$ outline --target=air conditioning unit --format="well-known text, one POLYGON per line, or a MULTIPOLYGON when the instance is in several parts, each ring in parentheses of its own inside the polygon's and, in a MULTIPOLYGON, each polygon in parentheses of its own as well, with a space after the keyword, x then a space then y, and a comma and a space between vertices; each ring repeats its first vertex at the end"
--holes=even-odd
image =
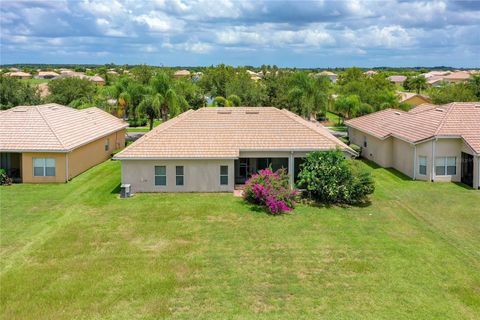
POLYGON ((123 198, 127 198, 131 196, 131 185, 129 184, 121 184, 120 191, 120 197, 123 198))

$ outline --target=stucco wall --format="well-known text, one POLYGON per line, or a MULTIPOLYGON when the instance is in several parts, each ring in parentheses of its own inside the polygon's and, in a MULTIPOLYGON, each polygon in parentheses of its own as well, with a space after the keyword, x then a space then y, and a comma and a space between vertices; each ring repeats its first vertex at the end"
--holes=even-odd
POLYGON ((416 179, 418 180, 431 181, 432 179, 432 156, 433 140, 431 140, 416 145, 416 165, 415 163, 416 169, 415 167, 416 173, 416 179), (422 155, 423 156, 427 158, 427 162, 426 175, 424 175, 420 174, 419 169, 419 159, 422 155))
POLYGON ((22 182, 27 183, 60 183, 66 181, 66 165, 65 167, 66 159, 66 153, 22 153, 22 182), (56 167, 55 172, 55 176, 48 177, 38 176, 33 176, 33 158, 54 158, 56 167))
POLYGON ((234 160, 224 159, 226 160, 204 160, 122 160, 122 183, 130 184, 133 192, 232 192, 234 189, 234 160), (166 166, 167 176, 167 186, 155 186, 154 166, 166 166), (220 166, 227 165, 229 174, 228 185, 220 185, 220 166), (176 166, 184 166, 184 186, 176 186, 176 166))
POLYGON ((124 147, 125 141, 125 130, 123 129, 106 137, 101 138, 74 150, 68 154, 68 158, 69 180, 90 168, 110 158, 111 154, 116 150, 124 147), (105 151, 105 145, 107 138, 109 141, 109 149, 105 151))
POLYGON ((384 140, 381 140, 373 136, 353 128, 348 129, 349 134, 350 142, 359 146, 362 147, 362 157, 373 161, 383 167, 392 167, 392 156, 393 148, 392 138, 388 138, 384 140), (367 147, 364 147, 364 140, 365 136, 367 140, 367 147))
POLYGON ((399 139, 395 138, 391 138, 392 140, 392 167, 406 175, 413 178, 414 154, 414 149, 413 145, 399 139))
POLYGON ((22 153, 22 181, 25 183, 40 183, 67 182, 66 170, 67 166, 67 156, 68 158, 68 167, 69 175, 68 179, 72 178, 92 167, 110 158, 113 151, 123 147, 125 143, 125 128, 117 132, 80 147, 69 153, 53 153, 49 152, 39 153, 22 153), (41 177, 33 176, 33 158, 55 158, 56 168, 54 177, 41 177), (104 147, 107 137, 109 140, 109 150, 105 151, 104 147))

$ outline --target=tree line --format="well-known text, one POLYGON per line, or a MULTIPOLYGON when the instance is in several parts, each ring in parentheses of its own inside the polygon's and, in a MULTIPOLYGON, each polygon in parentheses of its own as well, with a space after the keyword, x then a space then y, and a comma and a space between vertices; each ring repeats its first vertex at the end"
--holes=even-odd
MULTIPOLYGON (((261 76, 254 80, 245 67, 236 67, 221 65, 202 68, 202 76, 175 78, 172 69, 143 65, 132 68, 128 74, 109 74, 105 65, 93 71, 103 76, 106 81, 105 86, 98 86, 86 79, 74 78, 55 79, 48 82, 49 95, 41 99, 35 86, 24 80, 18 80, 4 76, 0 77, 0 109, 6 109, 18 105, 30 105, 45 102, 53 102, 77 108, 96 106, 129 120, 133 126, 148 121, 151 128, 156 118, 164 121, 188 109, 196 109, 210 105, 224 107, 247 106, 271 106, 288 109, 306 118, 325 118, 327 111, 339 114, 343 118, 351 118, 387 108, 409 109, 408 105, 401 104, 396 91, 400 89, 386 78, 387 72, 368 76, 359 68, 349 68, 338 74, 338 80, 334 84, 327 76, 302 70, 281 69, 274 66, 263 66, 259 71, 261 76)), ((434 103, 446 103, 454 101, 480 101, 480 76, 476 75, 467 83, 447 84, 438 88, 428 88, 425 78, 411 72, 404 84, 404 89, 414 92, 428 94, 434 103)))

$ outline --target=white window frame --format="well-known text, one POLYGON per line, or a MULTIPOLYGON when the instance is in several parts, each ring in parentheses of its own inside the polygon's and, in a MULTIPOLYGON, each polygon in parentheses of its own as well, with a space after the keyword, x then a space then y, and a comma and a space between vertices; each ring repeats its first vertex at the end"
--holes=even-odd
POLYGON ((426 176, 428 172, 428 167, 427 156, 419 156, 418 159, 418 174, 421 176, 426 176), (422 163, 421 159, 424 159, 425 161, 424 168, 425 166, 425 173, 422 173, 421 171, 422 163))
MULTIPOLYGON (((56 175, 56 159, 54 158, 32 158, 32 172, 34 177, 55 177, 56 175), (36 160, 41 160, 43 163, 42 167, 36 167, 39 168, 43 168, 43 170, 42 175, 36 175, 35 172, 35 168, 36 168, 35 164, 36 160), (54 165, 53 164, 54 174, 52 175, 47 175, 47 164, 47 160, 52 160, 54 165)), ((53 167, 48 167, 48 168, 52 168, 53 167)))
POLYGON ((221 186, 228 185, 229 183, 229 176, 228 172, 229 170, 228 165, 221 165, 220 168, 220 184, 221 186), (225 167, 226 167, 227 172, 226 174, 222 174, 222 168, 225 167), (222 178, 226 178, 226 183, 222 183, 222 178))
POLYGON ((442 156, 440 157, 436 157, 435 164, 435 175, 438 176, 442 177, 443 176, 455 176, 457 173, 457 160, 456 162, 457 157, 455 156, 442 156), (452 159, 453 158, 455 163, 454 167, 455 169, 455 173, 453 174, 448 174, 448 167, 453 167, 448 165, 448 159, 452 159), (443 167, 437 164, 441 161, 443 160, 444 174, 438 174, 437 171, 437 167, 443 167))
POLYGON ((159 187, 163 187, 167 186, 167 167, 164 165, 160 165, 162 166, 154 166, 154 185, 159 187), (165 169, 165 173, 164 175, 160 174, 157 175, 156 167, 164 167, 165 169), (157 184, 156 182, 156 178, 158 177, 165 177, 165 184, 157 184))
POLYGON ((175 166, 175 185, 179 187, 181 187, 185 185, 185 167, 183 166, 175 166), (177 168, 182 168, 182 174, 178 174, 177 172, 177 168), (182 184, 178 184, 178 180, 177 180, 180 176, 182 179, 182 184))

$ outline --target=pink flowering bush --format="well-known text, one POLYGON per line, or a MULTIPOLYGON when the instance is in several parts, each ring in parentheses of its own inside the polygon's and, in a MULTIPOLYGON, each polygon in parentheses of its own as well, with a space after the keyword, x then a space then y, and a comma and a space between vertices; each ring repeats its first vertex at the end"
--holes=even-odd
POLYGON ((270 169, 264 169, 253 175, 246 183, 243 195, 244 199, 250 203, 258 205, 264 206, 269 213, 274 214, 278 214, 291 211, 294 207, 298 191, 290 189, 289 184, 289 178, 284 168, 274 172, 270 169))

